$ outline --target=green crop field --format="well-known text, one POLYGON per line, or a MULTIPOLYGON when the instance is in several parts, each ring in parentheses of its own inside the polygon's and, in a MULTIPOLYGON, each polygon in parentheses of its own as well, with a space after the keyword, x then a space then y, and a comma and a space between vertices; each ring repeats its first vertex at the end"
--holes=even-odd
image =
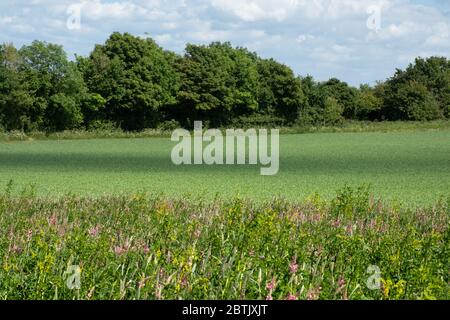
POLYGON ((379 133, 324 133, 280 136, 280 170, 277 176, 260 176, 259 166, 174 166, 170 158, 171 149, 175 144, 168 138, 115 139, 13 142, 0 142, 0 183, 5 186, 13 179, 13 192, 17 193, 33 184, 38 195, 51 196, 68 194, 93 195, 144 192, 174 197, 230 198, 238 196, 259 201, 279 196, 291 200, 301 201, 316 192, 326 199, 333 197, 336 190, 345 185, 356 186, 368 184, 374 194, 385 200, 398 200, 406 204, 430 204, 443 195, 450 194, 450 130, 433 131, 379 133))

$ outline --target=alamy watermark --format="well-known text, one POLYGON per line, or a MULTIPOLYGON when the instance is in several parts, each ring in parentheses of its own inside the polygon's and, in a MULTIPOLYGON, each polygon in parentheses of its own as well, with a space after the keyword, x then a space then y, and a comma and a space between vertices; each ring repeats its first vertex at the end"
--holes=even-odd
POLYGON ((367 288, 371 290, 377 290, 381 288, 381 279, 382 279, 381 275, 381 271, 379 267, 375 265, 372 265, 367 268, 366 273, 370 275, 367 280, 366 283, 367 288))
POLYGON ((203 126, 201 121, 194 122, 194 130, 193 137, 188 130, 182 129, 176 129, 172 135, 171 140, 179 143, 172 148, 171 156, 172 162, 176 165, 246 165, 255 165, 259 164, 263 167, 260 169, 261 175, 276 175, 279 170, 279 129, 270 129, 270 136, 267 129, 249 129, 245 131, 242 129, 227 129, 224 134, 219 129, 210 129, 203 132, 203 126))
POLYGON ((73 4, 68 7, 66 11, 66 12, 68 16, 66 23, 66 27, 70 30, 77 30, 81 29, 81 11, 82 5, 81 3, 79 4, 73 4))
POLYGON ((367 13, 369 16, 366 22, 367 27, 368 29, 376 32, 377 34, 381 29, 381 18, 382 6, 380 5, 372 5, 367 8, 367 13))
POLYGON ((66 286, 71 290, 79 290, 81 287, 81 268, 77 265, 69 265, 64 273, 65 278, 66 282, 66 286))

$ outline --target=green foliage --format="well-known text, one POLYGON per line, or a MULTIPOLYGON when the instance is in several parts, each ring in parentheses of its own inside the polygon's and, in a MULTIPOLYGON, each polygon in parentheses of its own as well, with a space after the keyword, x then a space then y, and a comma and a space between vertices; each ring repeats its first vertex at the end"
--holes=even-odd
MULTIPOLYGON (((320 87, 326 96, 335 99, 337 103, 342 107, 342 114, 348 119, 356 119, 358 108, 356 103, 357 91, 355 88, 351 87, 346 83, 334 78, 332 78, 326 82, 322 83, 320 87)), ((325 104, 330 103, 326 101, 325 104)))
POLYGON ((332 97, 327 97, 325 101, 325 104, 323 112, 323 119, 324 125, 334 125, 343 123, 344 119, 343 115, 344 109, 340 104, 337 99, 336 99, 332 97))
POLYGON ((87 92, 81 73, 77 69, 75 64, 68 61, 66 55, 61 46, 38 41, 34 41, 31 45, 23 47, 18 51, 10 45, 3 45, 0 54, 1 59, 0 104, 0 109, 5 127, 9 130, 17 130, 30 131, 35 129, 56 130, 70 129, 79 126, 83 119, 80 109, 82 100, 87 92))
POLYGON ((96 199, 67 196, 57 199, 36 198, 29 189, 19 197, 12 197, 7 193, 0 195, 0 231, 4 236, 0 238, 0 299, 83 299, 92 300, 115 299, 230 299, 309 299, 346 300, 449 299, 449 206, 444 202, 437 202, 433 208, 407 209, 368 199, 366 191, 348 189, 335 200, 339 205, 333 205, 316 197, 301 203, 275 200, 258 205, 238 199, 208 203, 149 196, 142 193, 96 199), (80 289, 69 289, 66 283, 71 273, 68 266, 78 266, 80 270, 80 289), (367 287, 371 279, 370 266, 376 266, 381 271, 374 287, 367 287))
POLYGON ((450 62, 445 58, 432 57, 427 59, 423 59, 419 58, 404 71, 398 69, 394 76, 386 82, 383 108, 382 112, 388 120, 429 120, 442 118, 444 115, 448 115, 448 106, 450 103, 450 62))
POLYGON ((54 129, 52 130, 61 131, 65 129, 73 129, 79 127, 83 120, 83 116, 80 107, 74 99, 63 94, 59 93, 51 96, 48 107, 46 111, 46 115, 49 122, 48 127, 54 129))
POLYGON ((383 99, 379 96, 383 96, 379 93, 382 89, 382 85, 378 84, 376 88, 372 88, 367 85, 361 85, 358 93, 355 99, 356 109, 356 118, 363 120, 372 120, 376 119, 379 115, 383 104, 383 99))
POLYGON ((387 120, 426 121, 450 117, 450 62, 444 57, 419 58, 405 70, 398 70, 393 77, 372 87, 365 85, 355 88, 335 78, 322 82, 317 82, 310 76, 297 78, 291 68, 272 59, 264 59, 244 48, 234 47, 229 43, 214 42, 209 45, 187 45, 183 56, 162 49, 152 39, 136 37, 127 33, 114 32, 102 45, 97 45, 88 57, 76 56, 75 62, 69 61, 62 47, 54 44, 37 41, 18 50, 11 44, 0 45, 0 127, 8 131, 59 131, 93 127, 92 123, 113 121, 116 128, 138 131, 150 128, 154 129, 174 121, 187 128, 192 128, 194 120, 203 120, 207 127, 223 127, 240 124, 250 126, 253 122, 257 126, 339 126, 346 120, 387 120))
POLYGON ((260 60, 258 64, 259 80, 260 85, 258 99, 260 112, 271 114, 285 119, 285 123, 293 123, 297 118, 300 111, 304 104, 304 93, 303 93, 300 79, 296 78, 293 72, 290 68, 271 59, 267 60, 260 60))
POLYGON ((109 119, 113 120, 123 128, 129 130, 139 130, 149 127, 155 127, 161 117, 160 113, 162 109, 175 102, 175 95, 178 89, 178 76, 163 50, 152 40, 135 37, 129 34, 113 33, 104 45, 97 45, 87 61, 80 59, 86 83, 90 91, 100 95, 106 100, 105 114, 109 119))
POLYGON ((400 87, 394 92, 390 92, 390 94, 386 100, 392 108, 385 110, 387 117, 393 120, 407 119, 408 120, 433 120, 442 117, 438 104, 433 94, 429 92, 423 84, 413 81, 405 84, 400 87))
POLYGON ((251 115, 245 116, 241 116, 235 119, 231 122, 231 126, 237 128, 263 128, 274 127, 279 128, 283 126, 287 123, 286 119, 274 115, 261 113, 257 113, 251 115))
POLYGON ((191 125, 194 120, 207 120, 214 126, 225 124, 236 115, 246 114, 258 108, 257 95, 258 74, 256 65, 255 56, 244 49, 233 49, 229 43, 213 43, 208 46, 187 45, 185 58, 181 60, 179 67, 181 74, 181 87, 178 95, 179 107, 178 112, 182 117, 184 125, 191 125))
POLYGON ((180 128, 181 126, 179 122, 175 120, 169 120, 161 123, 158 127, 158 129, 164 132, 171 132, 175 130, 180 128))

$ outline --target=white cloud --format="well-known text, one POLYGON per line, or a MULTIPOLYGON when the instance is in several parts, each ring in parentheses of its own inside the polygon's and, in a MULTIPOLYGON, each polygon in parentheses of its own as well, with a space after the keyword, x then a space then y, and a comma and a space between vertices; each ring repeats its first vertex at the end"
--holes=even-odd
POLYGON ((128 1, 120 2, 105 2, 105 3, 100 0, 95 0, 91 1, 82 1, 82 12, 83 16, 93 20, 108 19, 123 19, 134 18, 137 16, 142 16, 148 13, 147 9, 139 6, 128 1))
POLYGON ((161 45, 163 45, 169 43, 172 39, 172 35, 170 34, 159 34, 161 35, 156 35, 153 37, 156 42, 161 45))
POLYGON ((0 16, 0 24, 9 24, 13 22, 15 18, 14 16, 0 16))
POLYGON ((398 67, 403 67, 417 56, 438 55, 450 56, 450 23, 449 6, 436 1, 430 2, 422 0, 195 0, 16 0, 11 1, 0 1, 0 40, 11 41, 19 46, 37 39, 63 44, 69 53, 89 54, 95 43, 102 43, 113 31, 128 32, 139 36, 147 33, 165 48, 182 53, 186 43, 207 43, 213 41, 230 41, 235 45, 244 46, 264 57, 272 57, 291 66, 301 75, 310 74, 322 80, 332 77, 338 77, 353 84, 385 79, 398 67), (82 2, 81 30, 67 30, 67 6, 82 2), (370 15, 367 10, 372 6, 381 6, 381 28, 376 32, 367 28, 367 21, 370 15))
POLYGON ((309 34, 303 34, 299 35, 296 39, 296 40, 299 44, 300 42, 300 44, 305 42, 309 40, 313 40, 315 37, 313 35, 309 34))
POLYGON ((258 0, 260 1, 252 0, 247 1, 235 0, 212 0, 211 2, 213 6, 221 10, 230 12, 241 19, 248 22, 266 19, 273 19, 279 21, 284 20, 294 10, 298 7, 298 0, 279 0, 275 1, 269 0, 258 0))
POLYGON ((450 49, 450 24, 448 24, 443 22, 437 24, 433 26, 432 30, 433 30, 432 34, 427 38, 425 42, 425 46, 432 48, 433 47, 446 47, 450 49))
POLYGON ((202 42, 202 43, 206 42, 221 41, 227 41, 231 40, 232 32, 228 30, 207 30, 203 31, 191 31, 184 34, 190 39, 197 42, 202 42))

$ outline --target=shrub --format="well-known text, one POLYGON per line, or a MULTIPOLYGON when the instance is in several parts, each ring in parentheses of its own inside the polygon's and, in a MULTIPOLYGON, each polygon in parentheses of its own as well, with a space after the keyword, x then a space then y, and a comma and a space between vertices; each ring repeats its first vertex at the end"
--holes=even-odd
POLYGON ((170 132, 175 130, 179 128, 181 128, 181 124, 177 121, 172 119, 173 120, 168 120, 163 122, 158 125, 158 129, 164 132, 170 132))

